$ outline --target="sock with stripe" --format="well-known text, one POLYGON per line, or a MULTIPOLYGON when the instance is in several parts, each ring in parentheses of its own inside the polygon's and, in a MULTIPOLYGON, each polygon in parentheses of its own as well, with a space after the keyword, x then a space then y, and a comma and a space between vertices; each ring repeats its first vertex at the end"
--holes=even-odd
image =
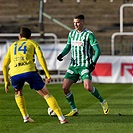
POLYGON ((75 102, 74 101, 74 97, 72 92, 69 92, 66 96, 66 98, 72 110, 76 108, 75 102))
POLYGON ((97 98, 97 100, 98 98, 101 103, 104 101, 104 100, 98 91, 94 86, 91 93, 91 94, 97 98))

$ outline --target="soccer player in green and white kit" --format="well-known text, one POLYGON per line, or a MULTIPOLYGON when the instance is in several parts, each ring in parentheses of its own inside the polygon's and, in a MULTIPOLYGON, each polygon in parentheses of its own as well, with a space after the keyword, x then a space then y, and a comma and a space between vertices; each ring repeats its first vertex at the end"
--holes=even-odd
POLYGON ((80 76, 82 80, 84 85, 84 88, 88 91, 99 100, 103 109, 104 114, 108 114, 109 112, 108 104, 107 103, 100 94, 97 89, 93 86, 92 85, 92 77, 91 73, 95 68, 95 66, 100 55, 101 54, 100 49, 98 45, 98 43, 93 33, 94 32, 92 32, 84 27, 85 20, 84 15, 77 15, 73 20, 74 25, 75 29, 69 32, 68 38, 66 46, 63 50, 58 56, 57 59, 60 61, 62 61, 64 56, 71 50, 71 61, 68 69, 65 75, 62 87, 67 100, 71 108, 71 112, 64 116, 73 116, 78 114, 78 110, 76 106, 74 101, 74 97, 72 91, 70 91, 70 88, 72 84, 77 82, 80 76), (94 54, 93 56, 93 52, 94 50, 94 54))

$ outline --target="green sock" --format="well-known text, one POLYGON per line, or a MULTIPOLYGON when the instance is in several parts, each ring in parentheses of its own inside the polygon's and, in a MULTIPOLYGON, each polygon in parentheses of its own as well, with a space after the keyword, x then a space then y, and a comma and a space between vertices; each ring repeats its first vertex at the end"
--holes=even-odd
POLYGON ((100 102, 103 102, 104 100, 98 91, 94 86, 91 93, 91 94, 97 98, 97 100, 98 98, 100 102))
POLYGON ((74 96, 73 96, 72 92, 71 92, 67 94, 66 97, 67 100, 71 108, 71 109, 75 109, 76 107, 74 100, 74 96))

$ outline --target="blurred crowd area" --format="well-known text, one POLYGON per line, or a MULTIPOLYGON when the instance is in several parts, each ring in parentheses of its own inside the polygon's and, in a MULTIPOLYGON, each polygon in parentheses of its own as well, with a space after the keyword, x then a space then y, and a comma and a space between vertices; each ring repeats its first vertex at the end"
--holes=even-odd
MULTIPOLYGON (((129 4, 129 3, 133 4, 133 0, 44 0, 43 3, 44 5, 43 12, 51 16, 52 20, 53 18, 55 19, 62 23, 71 28, 73 28, 73 17, 79 14, 84 14, 86 19, 86 23, 85 26, 89 29, 94 32, 95 36, 96 36, 102 51, 103 56, 104 55, 110 55, 111 53, 111 37, 113 33, 121 31, 120 30, 120 6, 123 4, 129 4)), ((43 24, 39 23, 40 8, 40 4, 41 0, 0 0, 0 33, 18 33, 21 26, 26 26, 32 29, 30 30, 35 33, 40 33, 43 28, 43 33, 53 33, 57 35, 58 39, 67 38, 68 33, 69 31, 58 24, 47 18, 47 17, 43 16, 43 24)), ((131 36, 118 36, 120 37, 116 37, 115 47, 115 54, 118 55, 131 55, 132 53, 133 37, 131 36)), ((133 32, 133 7, 129 7, 124 9, 123 30, 125 32, 133 32)))

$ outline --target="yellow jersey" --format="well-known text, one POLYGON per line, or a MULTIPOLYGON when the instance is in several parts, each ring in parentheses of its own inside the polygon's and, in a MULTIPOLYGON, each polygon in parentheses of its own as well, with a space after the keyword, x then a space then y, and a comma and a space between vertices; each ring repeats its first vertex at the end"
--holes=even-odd
POLYGON ((30 39, 22 38, 21 39, 12 43, 8 50, 8 51, 4 59, 3 68, 3 72, 5 80, 6 82, 7 80, 7 75, 8 71, 7 69, 9 64, 9 75, 12 76, 20 74, 27 72, 36 71, 36 65, 34 61, 35 61, 34 56, 36 54, 40 64, 45 72, 47 78, 51 78, 50 77, 47 67, 45 59, 41 50, 38 43, 30 39))

